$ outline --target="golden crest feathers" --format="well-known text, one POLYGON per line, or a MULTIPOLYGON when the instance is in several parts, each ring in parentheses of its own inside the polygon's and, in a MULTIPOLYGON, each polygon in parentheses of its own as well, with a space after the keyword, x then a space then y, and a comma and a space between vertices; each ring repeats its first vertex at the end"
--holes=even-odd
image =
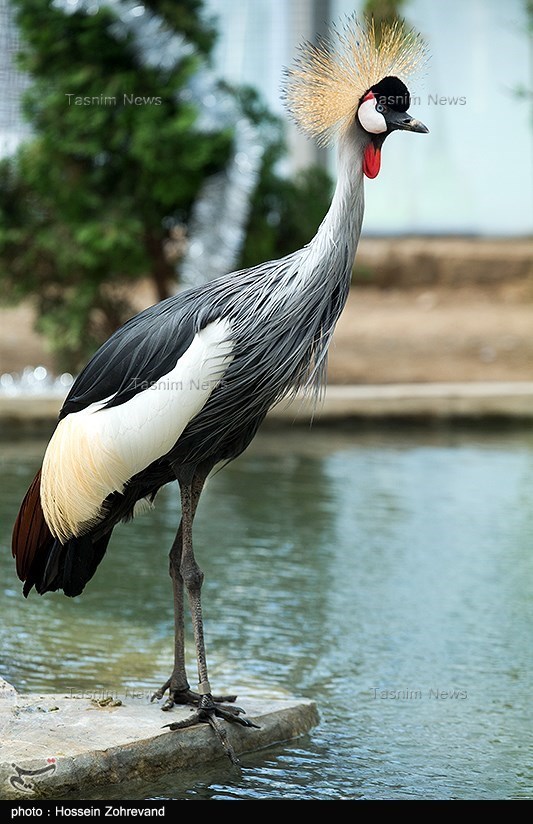
POLYGON ((362 24, 355 15, 348 18, 342 30, 332 27, 330 34, 315 44, 308 42, 303 44, 294 65, 285 72, 284 100, 289 113, 300 129, 317 140, 320 145, 325 145, 351 122, 363 94, 372 86, 387 76, 397 76, 403 81, 420 70, 427 60, 426 46, 421 36, 412 29, 407 29, 399 22, 381 27, 381 37, 377 37, 373 21, 362 24))

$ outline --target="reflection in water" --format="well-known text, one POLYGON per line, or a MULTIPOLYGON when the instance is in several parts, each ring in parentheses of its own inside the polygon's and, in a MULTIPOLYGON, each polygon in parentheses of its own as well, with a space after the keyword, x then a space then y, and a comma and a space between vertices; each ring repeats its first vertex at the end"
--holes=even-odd
MULTIPOLYGON (((265 432, 244 456, 210 479, 195 522, 197 555, 206 574, 204 593, 207 640, 212 679, 217 688, 267 695, 282 689, 317 700, 323 721, 311 735, 285 746, 246 756, 241 779, 228 774, 226 763, 167 777, 151 785, 107 790, 110 798, 172 797, 185 799, 498 798, 530 797, 532 778, 528 773, 531 610, 529 604, 532 534, 533 440, 524 434, 513 435, 327 432, 277 431, 265 432)), ((2 588, 0 672, 20 690, 124 693, 152 689, 169 675, 172 657, 172 605, 166 558, 178 521, 177 490, 170 486, 161 492, 154 512, 116 530, 108 555, 82 597, 74 600, 56 595, 22 597, 8 548, 10 528, 21 497, 41 458, 42 443, 5 444, 2 454, 3 497, 0 503, 2 588)))

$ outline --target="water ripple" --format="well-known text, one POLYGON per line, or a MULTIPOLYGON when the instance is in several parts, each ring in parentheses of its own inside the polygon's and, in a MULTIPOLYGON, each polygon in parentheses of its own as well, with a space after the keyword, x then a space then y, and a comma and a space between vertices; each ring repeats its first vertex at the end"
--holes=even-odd
MULTIPOLYGON (((435 434, 410 431, 408 435, 315 433, 313 437, 278 432, 259 437, 250 452, 211 480, 197 515, 195 540, 197 555, 206 575, 204 597, 207 649, 214 684, 267 699, 288 689, 316 701, 322 718, 318 727, 298 741, 244 756, 240 779, 222 763, 163 777, 148 784, 133 783, 98 789, 97 798, 174 798, 186 800, 295 800, 525 798, 532 794, 529 694, 532 677, 530 593, 533 527, 530 497, 533 486, 533 440, 530 435, 435 434)), ((175 489, 162 490, 155 512, 116 530, 108 555, 81 599, 53 596, 22 598, 8 548, 10 527, 21 497, 38 464, 39 450, 34 443, 6 446, 0 466, 7 491, 0 502, 2 587, 0 635, 1 673, 20 689, 51 692, 150 689, 168 676, 172 658, 172 606, 167 557, 178 519, 175 489)), ((189 668, 195 670, 190 633, 186 641, 189 668)))

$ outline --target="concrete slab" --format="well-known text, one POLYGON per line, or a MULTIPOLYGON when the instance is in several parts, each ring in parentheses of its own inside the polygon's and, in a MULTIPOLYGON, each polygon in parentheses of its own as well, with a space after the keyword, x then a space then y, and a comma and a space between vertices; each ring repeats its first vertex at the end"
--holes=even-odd
MULTIPOLYGON (((225 758, 214 732, 204 724, 173 732, 163 729, 163 725, 188 717, 190 708, 174 708, 170 713, 162 713, 158 703, 150 704, 149 696, 129 697, 121 701, 57 695, 20 695, 6 682, 0 682, 0 797, 7 799, 57 798, 67 794, 135 778, 149 779, 179 768, 195 766, 225 758)), ((314 702, 292 698, 253 699, 239 696, 238 703, 260 728, 256 729, 227 724, 228 737, 237 754, 248 752, 293 739, 307 732, 318 723, 318 712, 314 702)))
MULTIPOLYGON (((314 412, 309 402, 297 399, 289 403, 281 403, 269 413, 268 420, 287 424, 298 423, 308 424, 312 417, 316 423, 355 419, 381 420, 385 419, 450 420, 479 420, 495 418, 505 418, 511 420, 531 420, 533 416, 533 382, 473 382, 360 385, 329 385, 323 400, 314 412)), ((5 430, 10 425, 24 429, 46 426, 51 430, 63 400, 53 396, 36 396, 25 398, 0 396, 0 423, 5 430)))
MULTIPOLYGON (((513 420, 529 420, 533 418, 533 382, 484 382, 472 383, 459 382, 453 383, 390 384, 378 385, 331 385, 327 387, 323 402, 318 405, 313 415, 314 423, 333 423, 340 420, 417 420, 422 421, 445 420, 487 420, 498 418, 513 420)), ((294 400, 289 404, 281 404, 269 412, 269 420, 281 422, 308 423, 311 417, 311 405, 305 401, 294 400)))

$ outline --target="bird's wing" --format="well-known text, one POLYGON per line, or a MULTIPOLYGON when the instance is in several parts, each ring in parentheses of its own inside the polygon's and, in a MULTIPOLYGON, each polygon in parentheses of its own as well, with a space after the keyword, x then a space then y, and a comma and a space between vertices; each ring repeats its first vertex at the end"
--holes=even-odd
POLYGON ((106 401, 106 406, 117 406, 132 398, 139 390, 141 384, 149 385, 170 371, 190 345, 199 326, 193 314, 184 310, 176 298, 171 298, 138 314, 116 331, 98 350, 76 379, 58 415, 60 420, 73 412, 77 412, 95 403, 106 401))
POLYGON ((170 451, 187 425, 203 407, 223 377, 232 357, 231 329, 226 321, 215 319, 198 329, 178 335, 173 324, 160 312, 152 312, 148 319, 142 318, 104 345, 81 375, 64 405, 61 419, 48 446, 43 463, 41 483, 41 501, 46 521, 54 536, 63 541, 87 531, 102 518, 102 502, 113 492, 121 492, 130 478, 170 451))

